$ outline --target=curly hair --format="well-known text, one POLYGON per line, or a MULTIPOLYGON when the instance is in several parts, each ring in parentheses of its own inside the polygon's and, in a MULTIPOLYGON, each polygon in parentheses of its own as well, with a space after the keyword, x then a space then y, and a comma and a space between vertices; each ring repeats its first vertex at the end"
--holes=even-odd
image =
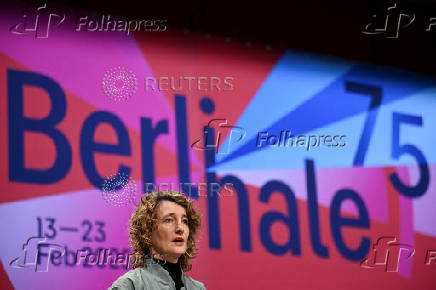
POLYGON ((157 225, 157 208, 160 202, 165 200, 174 202, 185 208, 188 220, 189 234, 187 242, 187 249, 185 253, 180 256, 178 260, 183 271, 188 271, 192 269, 191 260, 197 255, 196 248, 196 234, 201 224, 201 215, 195 211, 192 201, 187 199, 184 195, 177 191, 157 191, 142 196, 141 201, 137 206, 136 210, 132 215, 129 221, 130 225, 129 232, 130 244, 134 251, 135 261, 132 266, 135 268, 146 266, 145 257, 151 254, 151 236, 157 225))

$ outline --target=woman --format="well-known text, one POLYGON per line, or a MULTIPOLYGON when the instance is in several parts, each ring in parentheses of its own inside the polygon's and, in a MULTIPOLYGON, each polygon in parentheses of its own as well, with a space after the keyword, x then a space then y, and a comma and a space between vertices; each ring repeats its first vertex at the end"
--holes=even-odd
POLYGON ((186 199, 181 193, 174 191, 167 191, 163 192, 155 192, 144 195, 130 219, 130 228, 129 235, 136 259, 134 265, 135 269, 128 272, 117 279, 109 289, 137 289, 173 289, 177 290, 206 289, 203 283, 199 282, 184 274, 183 271, 188 271, 192 268, 191 261, 196 255, 196 244, 195 235, 200 226, 201 220, 200 216, 194 209, 192 202, 186 199))

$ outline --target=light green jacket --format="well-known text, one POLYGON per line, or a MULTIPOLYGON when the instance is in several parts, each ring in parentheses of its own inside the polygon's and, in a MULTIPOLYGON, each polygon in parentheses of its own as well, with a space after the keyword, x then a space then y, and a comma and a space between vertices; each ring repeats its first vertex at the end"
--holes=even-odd
MULTIPOLYGON (((161 290, 175 290, 175 284, 168 272, 158 263, 150 259, 146 259, 146 267, 142 267, 131 270, 116 280, 108 290, 161 290)), ((206 290, 204 284, 189 277, 182 272, 182 281, 185 286, 180 289, 185 290, 206 290)))

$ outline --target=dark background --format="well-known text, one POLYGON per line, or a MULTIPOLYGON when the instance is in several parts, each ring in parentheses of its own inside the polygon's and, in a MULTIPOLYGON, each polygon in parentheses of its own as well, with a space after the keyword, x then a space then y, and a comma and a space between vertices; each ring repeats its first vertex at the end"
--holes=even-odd
MULTIPOLYGON (((42 1, 42 3, 57 4, 76 9, 81 9, 141 19, 154 17, 158 19, 168 19, 168 28, 174 31, 198 31, 211 36, 230 37, 231 41, 239 41, 245 44, 269 46, 275 49, 293 49, 335 56, 342 58, 393 67, 436 75, 436 24, 431 31, 426 31, 431 17, 436 17, 436 1, 382 1, 378 0, 364 1, 357 0, 351 1, 316 1, 312 0, 294 1, 280 1, 274 0, 254 2, 255 1, 240 2, 225 0, 216 1, 210 0, 175 1, 137 1, 127 0, 111 2, 98 0, 94 1, 42 1), (373 20, 372 15, 377 14, 378 27, 383 26, 387 8, 394 5, 398 7, 395 14, 391 16, 388 32, 378 35, 366 35, 361 32, 369 22, 373 20), (415 14, 415 20, 407 27, 400 29, 398 38, 386 38, 396 34, 396 22, 400 13, 411 15, 415 14)), ((12 5, 22 8, 33 1, 15 1, 12 5)), ((409 21, 404 18, 401 26, 409 21)))

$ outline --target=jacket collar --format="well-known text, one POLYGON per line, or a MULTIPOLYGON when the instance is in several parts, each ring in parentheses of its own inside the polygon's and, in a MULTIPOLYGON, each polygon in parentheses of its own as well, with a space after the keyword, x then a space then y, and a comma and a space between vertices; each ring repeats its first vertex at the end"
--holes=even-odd
MULTIPOLYGON (((166 269, 163 268, 161 264, 163 260, 159 260, 151 258, 146 258, 144 267, 145 267, 147 271, 156 276, 165 282, 165 284, 169 284, 171 283, 175 286, 174 282, 166 269)), ((186 281, 184 273, 181 267, 182 282, 183 282, 185 286, 185 290, 187 288, 186 283, 186 281)))

